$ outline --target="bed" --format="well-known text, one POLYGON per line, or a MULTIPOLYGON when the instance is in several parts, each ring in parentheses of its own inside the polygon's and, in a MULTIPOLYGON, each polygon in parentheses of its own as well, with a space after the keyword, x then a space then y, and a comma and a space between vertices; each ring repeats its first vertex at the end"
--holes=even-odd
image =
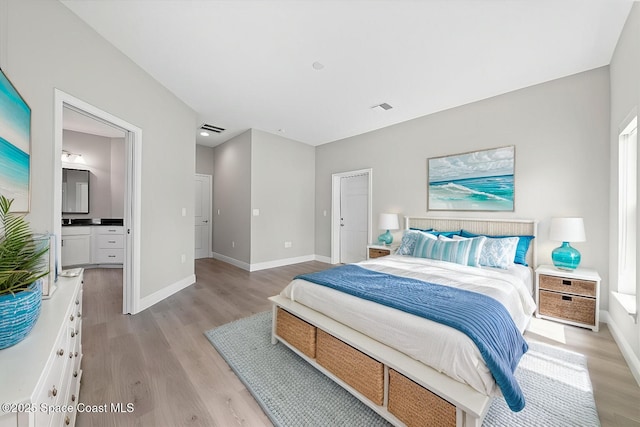
MULTIPOLYGON (((334 289, 312 283, 310 276, 293 280, 280 295, 272 297, 274 315, 272 342, 282 342, 393 424, 397 425, 480 426, 493 398, 502 393, 478 348, 483 348, 463 333, 441 324, 334 289)), ((404 255, 392 255, 345 267, 368 274, 402 276, 406 281, 423 280, 490 296, 501 303, 500 308, 507 311, 520 337, 536 307, 531 297, 532 269, 523 265, 510 266, 504 269, 471 266, 404 255)), ((437 231, 464 230, 468 237, 479 235, 504 236, 536 236, 537 222, 530 220, 500 220, 405 217, 405 228, 437 231)), ((533 266, 536 261, 534 238, 520 262, 533 266)), ((448 240, 444 235, 437 239, 448 240)), ((476 237, 474 241, 486 241, 476 237)))

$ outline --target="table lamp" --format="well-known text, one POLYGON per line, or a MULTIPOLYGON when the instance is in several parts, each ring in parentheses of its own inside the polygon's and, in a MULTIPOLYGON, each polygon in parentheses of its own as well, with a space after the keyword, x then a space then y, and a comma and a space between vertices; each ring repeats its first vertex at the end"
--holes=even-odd
POLYGON ((564 270, 574 270, 580 264, 581 256, 580 252, 571 246, 569 242, 585 242, 586 238, 583 218, 551 218, 550 231, 549 236, 550 240, 561 241, 562 245, 556 248, 552 251, 552 261, 556 268, 564 270))
POLYGON ((379 219, 379 229, 384 230, 386 229, 386 232, 382 234, 378 237, 379 244, 389 245, 393 242, 393 237, 389 230, 398 230, 399 226, 398 215, 389 213, 381 213, 379 219))

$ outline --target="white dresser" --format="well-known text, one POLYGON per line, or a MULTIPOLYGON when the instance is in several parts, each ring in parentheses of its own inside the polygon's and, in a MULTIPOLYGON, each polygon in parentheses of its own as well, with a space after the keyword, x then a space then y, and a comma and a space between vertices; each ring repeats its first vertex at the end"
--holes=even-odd
POLYGON ((59 277, 56 292, 49 300, 43 300, 41 314, 34 328, 24 341, 0 351, 0 391, 0 427, 53 426, 73 426, 75 422, 81 376, 82 344, 82 297, 83 275, 82 269, 79 276, 71 278, 59 277))
POLYGON ((103 266, 108 267, 109 265, 120 266, 124 263, 124 227, 111 225, 93 225, 89 226, 62 226, 62 251, 61 258, 63 267, 83 266, 85 267, 98 266, 103 266))

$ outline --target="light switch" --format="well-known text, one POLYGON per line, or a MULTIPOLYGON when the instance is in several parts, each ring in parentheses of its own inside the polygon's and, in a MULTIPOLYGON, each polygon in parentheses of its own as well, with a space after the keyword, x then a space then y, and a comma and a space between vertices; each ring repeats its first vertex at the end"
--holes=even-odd
POLYGON ((182 216, 185 217, 186 217, 187 213, 187 209, 186 208, 182 208, 182 216))
POLYGON ((253 216, 259 216, 260 212, 259 209, 253 209, 253 216))

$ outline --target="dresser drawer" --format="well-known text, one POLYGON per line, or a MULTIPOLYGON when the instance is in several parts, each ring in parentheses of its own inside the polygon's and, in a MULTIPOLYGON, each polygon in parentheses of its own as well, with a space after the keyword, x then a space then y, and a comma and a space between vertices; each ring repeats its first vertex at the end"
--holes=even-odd
POLYGON ((568 320, 588 325, 595 325, 596 309, 596 302, 595 298, 589 298, 565 294, 543 290, 539 291, 539 313, 542 315, 568 320))
POLYGON ((369 248, 369 258, 374 258, 387 256, 391 253, 390 249, 369 248))
POLYGON ((107 264, 111 263, 122 264, 124 260, 124 253, 123 249, 102 249, 97 255, 95 262, 101 264, 107 264))
POLYGON ((109 235, 101 234, 97 236, 97 240, 98 248, 102 249, 117 248, 124 248, 124 236, 120 234, 109 235))
POLYGON ((596 297, 596 282, 594 281, 583 280, 566 278, 546 275, 539 275, 539 288, 542 289, 555 291, 577 295, 596 297))

